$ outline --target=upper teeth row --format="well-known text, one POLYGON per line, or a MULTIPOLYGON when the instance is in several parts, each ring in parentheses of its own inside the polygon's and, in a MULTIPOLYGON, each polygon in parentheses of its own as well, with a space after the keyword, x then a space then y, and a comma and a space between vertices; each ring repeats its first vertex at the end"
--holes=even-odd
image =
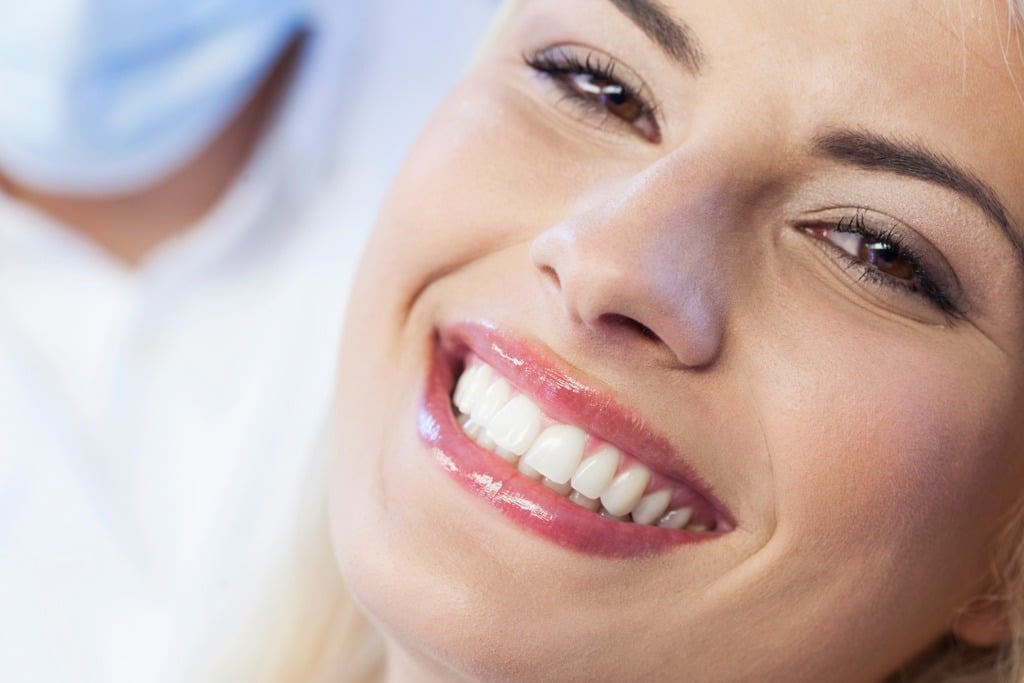
POLYGON ((548 486, 584 508, 618 519, 667 528, 707 531, 707 524, 690 523, 694 511, 692 506, 669 510, 674 491, 667 488, 647 492, 652 476, 651 470, 635 462, 620 472, 622 452, 610 444, 598 442, 577 426, 553 422, 529 398, 518 392, 489 366, 475 357, 470 357, 452 397, 464 432, 482 446, 518 467, 524 474, 543 481, 548 486))

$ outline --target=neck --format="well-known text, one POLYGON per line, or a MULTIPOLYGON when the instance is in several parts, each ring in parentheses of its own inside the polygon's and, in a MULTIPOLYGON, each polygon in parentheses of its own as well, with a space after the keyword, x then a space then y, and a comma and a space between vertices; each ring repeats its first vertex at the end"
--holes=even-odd
POLYGON ((300 50, 302 39, 297 39, 285 52, 251 99, 227 126, 204 150, 185 166, 153 186, 126 195, 101 197, 76 197, 49 193, 20 185, 12 179, 0 175, 0 190, 58 220, 68 228, 98 245, 116 259, 130 266, 137 265, 160 245, 182 234, 216 204, 251 156, 287 84, 300 50))

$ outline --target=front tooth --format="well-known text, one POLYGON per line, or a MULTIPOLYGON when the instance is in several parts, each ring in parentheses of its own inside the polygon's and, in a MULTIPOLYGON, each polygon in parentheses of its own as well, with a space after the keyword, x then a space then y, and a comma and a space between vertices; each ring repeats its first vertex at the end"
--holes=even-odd
POLYGON ((623 516, 631 512, 637 505, 650 481, 651 476, 650 471, 643 467, 632 467, 617 476, 608 489, 600 498, 605 508, 614 516, 623 516))
POLYGON ((633 521, 640 524, 649 525, 656 523, 664 514, 670 504, 672 496, 672 491, 668 489, 663 489, 644 496, 633 510, 631 514, 633 521))
POLYGON ((487 425, 487 433, 497 445, 518 455, 523 455, 529 448, 536 438, 540 430, 542 414, 538 407, 531 401, 523 395, 519 395, 507 403, 493 418, 487 425))
POLYGON ((530 478, 536 480, 542 479, 542 475, 531 467, 524 459, 519 459, 517 466, 517 468, 521 473, 530 478))
POLYGON ((496 414, 508 401, 511 389, 507 381, 503 378, 499 378, 488 386, 481 397, 471 409, 472 418, 477 424, 487 425, 496 414))
POLYGON ((657 526, 670 529, 679 530, 683 529, 688 523, 693 513, 693 509, 689 507, 686 507, 671 511, 664 515, 658 522, 657 526))
POLYGON ((490 366, 481 364, 463 373, 457 387, 454 399, 456 406, 462 413, 471 413, 472 408, 478 403, 491 383, 492 373, 490 366))
POLYGON ((529 465, 549 479, 559 484, 567 484, 581 462, 587 434, 578 427, 563 424, 550 426, 538 437, 524 457, 529 465))
POLYGON ((614 446, 606 445, 583 461, 571 479, 572 487, 577 491, 589 498, 596 499, 600 497, 610 485, 619 466, 620 452, 614 446))

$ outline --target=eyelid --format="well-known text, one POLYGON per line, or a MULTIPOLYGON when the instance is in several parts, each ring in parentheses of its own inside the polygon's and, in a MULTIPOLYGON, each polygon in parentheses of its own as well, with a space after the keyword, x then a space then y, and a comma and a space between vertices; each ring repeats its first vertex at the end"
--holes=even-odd
POLYGON ((524 52, 522 56, 523 62, 535 70, 551 76, 566 75, 577 73, 590 73, 620 84, 636 99, 643 109, 645 114, 651 117, 658 131, 657 139, 648 140, 659 143, 664 122, 659 101, 655 98, 652 90, 636 72, 620 60, 599 49, 576 43, 557 43, 540 49, 524 52))
POLYGON ((837 207, 823 210, 820 215, 803 219, 796 223, 797 229, 810 236, 810 229, 816 227, 822 227, 839 232, 858 233, 895 244, 922 272, 923 281, 918 283, 923 289, 917 292, 894 282, 872 266, 850 255, 840 247, 818 237, 811 236, 820 247, 846 262, 848 266, 877 273, 878 277, 887 280, 876 284, 903 290, 909 296, 919 296, 941 311, 950 321, 964 318, 967 310, 966 297, 957 274, 939 249, 917 231, 895 218, 864 207, 837 207))

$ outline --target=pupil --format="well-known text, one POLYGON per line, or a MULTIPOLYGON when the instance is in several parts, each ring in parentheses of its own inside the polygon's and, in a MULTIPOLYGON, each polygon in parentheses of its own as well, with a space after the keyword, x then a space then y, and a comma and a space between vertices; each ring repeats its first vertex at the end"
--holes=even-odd
POLYGON ((867 251, 866 258, 867 262, 877 267, 884 272, 894 277, 908 280, 914 278, 914 269, 910 262, 903 258, 897 248, 890 244, 882 242, 877 242, 864 245, 867 251))
POLYGON ((890 264, 898 258, 898 254, 890 245, 882 244, 871 245, 873 260, 880 260, 887 264, 890 264))
POLYGON ((619 106, 625 104, 628 100, 627 95, 619 88, 608 88, 606 91, 606 95, 612 104, 619 106))

